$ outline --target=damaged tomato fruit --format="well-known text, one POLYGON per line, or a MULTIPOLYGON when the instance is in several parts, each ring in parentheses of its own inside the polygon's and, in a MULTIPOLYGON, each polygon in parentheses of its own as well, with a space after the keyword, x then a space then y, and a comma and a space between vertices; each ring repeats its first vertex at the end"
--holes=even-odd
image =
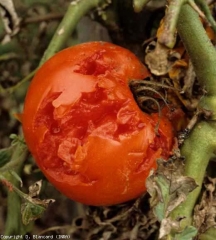
POLYGON ((129 79, 142 79, 149 75, 147 70, 132 53, 125 49, 110 43, 98 42, 90 42, 71 47, 56 54, 41 67, 34 78, 27 93, 22 117, 23 129, 26 142, 39 167, 50 182, 61 192, 73 200, 90 205, 111 205, 124 202, 140 196, 145 190, 145 181, 151 169, 156 168, 156 158, 168 158, 173 147, 173 130, 170 122, 166 117, 162 116, 159 121, 159 114, 150 115, 142 112, 135 101, 128 85, 129 79), (156 132, 156 127, 159 122, 159 129, 156 132))

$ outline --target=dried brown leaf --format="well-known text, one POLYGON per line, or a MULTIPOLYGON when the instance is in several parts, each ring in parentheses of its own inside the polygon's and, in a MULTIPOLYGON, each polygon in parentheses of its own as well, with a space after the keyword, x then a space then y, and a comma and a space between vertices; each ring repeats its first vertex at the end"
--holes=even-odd
POLYGON ((176 231, 180 223, 181 219, 174 221, 169 218, 170 213, 186 199, 187 195, 197 187, 197 185, 193 179, 189 177, 183 175, 184 167, 184 161, 180 158, 176 158, 178 159, 166 161, 162 160, 163 159, 158 160, 158 167, 157 171, 150 176, 149 177, 146 182, 147 189, 150 195, 151 195, 150 204, 158 220, 161 222, 160 233, 161 238, 167 235, 172 231, 176 231))
POLYGON ((178 230, 180 226, 180 222, 178 221, 174 221, 170 218, 166 218, 162 220, 160 229, 159 234, 159 239, 160 239, 168 235, 171 231, 171 230, 175 229, 178 230))
MULTIPOLYGON (((79 223, 82 222, 85 224, 78 224, 78 227, 74 226, 73 231, 73 236, 79 236, 79 239, 102 239, 119 240, 128 239, 135 240, 140 239, 144 240, 151 239, 151 235, 158 229, 158 224, 157 220, 149 208, 148 211, 144 210, 146 207, 146 202, 149 199, 145 196, 133 201, 123 204, 107 207, 90 207, 88 208, 86 216, 78 219, 79 223), (79 220, 82 219, 82 221, 79 220)), ((73 223, 76 225, 76 221, 73 223)))
POLYGON ((42 184, 42 180, 35 182, 34 184, 29 187, 29 196, 31 197, 35 197, 39 196, 41 190, 42 184))
POLYGON ((178 239, 185 240, 187 236, 195 236, 197 230, 193 227, 189 229, 186 229, 182 232, 180 232, 180 223, 183 218, 174 220, 170 218, 170 213, 186 199, 187 195, 197 187, 197 185, 193 179, 189 177, 183 175, 184 169, 184 162, 182 158, 176 156, 176 157, 167 161, 162 159, 158 160, 158 167, 156 172, 149 176, 146 182, 146 186, 149 193, 151 195, 150 204, 153 209, 154 214, 161 223, 159 234, 159 239, 161 239, 168 235, 172 233, 176 234, 180 234, 178 239))
POLYGON ((169 49, 166 47, 157 42, 154 50, 147 53, 145 57, 145 62, 150 70, 152 74, 157 75, 155 76, 160 76, 164 75, 168 73, 171 67, 169 62, 168 60, 168 56, 170 49, 169 49))
POLYGON ((199 231, 199 233, 205 233, 208 229, 212 227, 216 227, 216 189, 215 191, 216 185, 216 178, 206 177, 204 186, 205 188, 200 201, 195 207, 194 212, 194 225, 196 226, 199 231))
POLYGON ((0 15, 2 19, 3 24, 7 34, 3 40, 2 43, 6 43, 6 42, 10 41, 11 36, 15 35, 19 30, 20 20, 20 19, 17 14, 12 0, 1 0, 0 3, 0 15))

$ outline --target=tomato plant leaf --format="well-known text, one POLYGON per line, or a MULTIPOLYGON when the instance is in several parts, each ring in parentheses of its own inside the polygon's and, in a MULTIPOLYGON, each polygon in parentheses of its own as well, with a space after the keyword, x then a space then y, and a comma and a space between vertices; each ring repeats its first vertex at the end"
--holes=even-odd
MULTIPOLYGON (((195 237, 197 234, 197 230, 196 228, 192 226, 189 226, 185 228, 181 233, 175 234, 175 238, 173 239, 184 240, 192 240, 194 236, 195 237)), ((207 240, 206 237, 205 240, 207 240)))
POLYGON ((20 182, 20 185, 22 188, 23 184, 21 177, 14 171, 13 170, 9 170, 10 174, 17 180, 20 182))
POLYGON ((21 205, 21 211, 23 224, 26 225, 30 223, 32 221, 37 219, 41 217, 46 209, 46 208, 40 205, 36 205, 30 202, 26 202, 21 205))
POLYGON ((13 146, 17 144, 20 144, 20 147, 22 145, 26 146, 25 143, 24 138, 19 136, 15 134, 11 134, 10 137, 10 139, 12 139, 11 145, 13 146))
POLYGON ((175 232, 176 231, 179 229, 179 223, 180 223, 179 221, 175 221, 168 217, 169 218, 164 218, 161 222, 161 224, 159 232, 159 239, 161 239, 170 234, 171 231, 175 232))
POLYGON ((160 200, 156 206, 155 205, 154 212, 157 217, 159 221, 163 221, 161 220, 166 217, 166 210, 170 199, 169 188, 169 183, 166 178, 160 175, 158 175, 155 180, 158 185, 161 192, 160 200))
MULTIPOLYGON (((40 185, 38 188, 38 182, 37 182, 31 187, 30 188, 30 194, 25 197, 25 201, 21 206, 21 212, 23 224, 27 225, 29 223, 34 220, 41 217, 51 202, 52 203, 56 201, 53 199, 48 199, 40 200, 42 199, 32 197, 32 196, 36 196, 40 190, 40 185), (37 191, 33 191, 36 190, 33 188, 37 187, 37 191)), ((39 184, 41 184, 41 181, 39 181, 39 184)))
POLYGON ((4 166, 7 162, 9 162, 10 159, 12 155, 12 148, 10 147, 8 148, 6 148, 0 149, 0 167, 4 166))
POLYGON ((187 226, 183 231, 179 232, 180 226, 180 221, 176 221, 171 219, 172 218, 166 218, 162 220, 159 235, 159 239, 161 239, 168 235, 171 239, 186 240, 192 240, 194 236, 196 236, 198 231, 197 230, 195 227, 191 226, 187 226))
POLYGON ((147 179, 146 184, 147 189, 151 197, 150 203, 153 208, 158 219, 160 222, 164 218, 169 216, 169 213, 185 200, 186 196, 198 186, 194 180, 194 179, 182 175, 183 167, 184 165, 182 160, 178 159, 175 161, 165 161, 160 159, 158 162, 158 167, 157 172, 153 174, 147 179))
POLYGON ((216 238, 216 231, 215 227, 212 227, 210 228, 204 233, 199 236, 199 240, 215 240, 216 238))
MULTIPOLYGON (((150 204, 157 219, 161 222, 160 233, 160 238, 170 234, 172 232, 178 232, 180 227, 179 226, 181 220, 172 220, 169 216, 170 212, 174 209, 185 200, 187 195, 197 187, 197 185, 194 179, 182 175, 184 163, 183 163, 182 159, 177 159, 174 161, 165 161, 160 159, 158 162, 158 168, 156 172, 150 176, 148 178, 146 182, 146 186, 149 193, 151 197, 150 204)), ((187 238, 187 231, 184 233, 187 238)), ((187 239, 186 237, 181 239, 187 239)), ((182 218, 185 216, 181 216, 182 218)))
POLYGON ((55 202, 55 200, 53 199, 46 199, 42 200, 36 197, 39 195, 41 188, 42 184, 42 180, 41 180, 37 182, 36 182, 32 185, 29 188, 29 194, 21 194, 21 198, 22 196, 24 200, 24 202, 21 206, 21 212, 23 224, 27 225, 29 223, 34 220, 41 217, 46 209, 48 208, 49 204, 55 202))
MULTIPOLYGON (((198 230, 199 228, 199 233, 204 234, 211 235, 215 236, 216 232, 210 231, 210 233, 208 233, 209 229, 214 228, 215 228, 216 224, 216 208, 215 203, 216 199, 215 195, 216 191, 216 178, 211 178, 213 177, 206 176, 204 180, 203 189, 201 196, 199 201, 194 208, 194 215, 193 217, 194 221, 194 225, 198 230)), ((216 239, 216 237, 213 238, 216 239)))

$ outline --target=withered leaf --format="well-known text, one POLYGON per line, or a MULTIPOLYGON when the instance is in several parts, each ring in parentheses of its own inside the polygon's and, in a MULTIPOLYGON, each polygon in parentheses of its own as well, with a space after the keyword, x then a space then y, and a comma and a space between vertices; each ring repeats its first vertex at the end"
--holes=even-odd
MULTIPOLYGON (((163 221, 161 220, 166 217, 166 209, 168 205, 169 201, 169 181, 161 175, 157 175, 153 181, 155 181, 157 186, 156 188, 155 186, 155 191, 153 192, 150 190, 149 192, 152 197, 152 192, 153 194, 154 203, 155 205, 153 209, 155 214, 159 221, 163 221)), ((148 181, 147 185, 147 189, 149 189, 150 185, 148 181)), ((152 204, 151 200, 150 199, 150 204, 152 204)))
POLYGON ((53 199, 46 199, 42 200, 36 197, 39 195, 42 185, 42 180, 40 180, 29 187, 29 194, 24 197, 24 201, 21 206, 21 210, 22 220, 25 225, 36 219, 41 217, 42 216, 44 212, 51 203, 55 202, 55 200, 53 199))
POLYGON ((154 50, 147 53, 145 57, 145 62, 152 73, 157 76, 161 76, 167 74, 169 71, 171 66, 170 65, 168 60, 168 56, 170 49, 169 49, 157 42, 154 50))
POLYGON ((42 180, 35 182, 34 184, 29 187, 29 196, 31 197, 35 197, 39 196, 41 190, 42 184, 42 180))
POLYGON ((90 207, 87 209, 87 213, 86 217, 81 219, 81 223, 79 217, 78 228, 76 222, 75 223, 76 231, 74 232, 75 236, 79 236, 79 239, 103 239, 112 240, 129 239, 133 240, 138 239, 147 240, 158 228, 158 224, 157 220, 151 211, 146 211, 146 201, 150 195, 144 195, 138 199, 122 204, 112 206, 102 207, 90 207))
POLYGON ((181 59, 183 54, 185 50, 184 50, 183 46, 178 46, 174 49, 171 49, 158 42, 152 41, 154 42, 150 42, 146 49, 145 62, 150 70, 151 73, 157 76, 163 76, 169 73, 170 75, 174 77, 177 82, 177 78, 179 78, 181 72, 182 74, 182 69, 187 69, 187 61, 183 59, 181 59))
POLYGON ((26 199, 24 203, 23 202, 21 206, 21 210, 22 220, 25 225, 26 225, 32 221, 38 219, 36 218, 40 218, 51 202, 52 203, 56 201, 53 199, 47 199, 41 200, 37 198, 33 198, 29 197, 30 198, 26 199))
POLYGON ((32 221, 37 219, 41 217, 46 209, 45 207, 38 205, 33 204, 29 202, 25 202, 27 203, 23 203, 21 206, 22 221, 24 225, 26 225, 30 223, 32 221))
POLYGON ((12 0, 1 0, 0 3, 0 15, 2 19, 4 26, 5 29, 7 34, 3 40, 2 43, 6 43, 6 42, 10 41, 10 37, 14 35, 19 31, 20 19, 17 14, 15 10, 14 5, 12 0))
POLYGON ((189 226, 185 228, 182 232, 175 234, 175 239, 182 240, 192 240, 197 234, 197 230, 196 228, 192 226, 189 226))
POLYGON ((188 98, 192 98, 192 92, 195 81, 196 76, 195 73, 193 65, 191 60, 189 60, 188 65, 188 67, 186 73, 184 77, 184 85, 182 89, 182 93, 185 93, 188 98))
POLYGON ((146 186, 149 193, 151 195, 150 204, 153 209, 154 214, 161 223, 162 224, 160 229, 162 237, 168 234, 173 230, 177 228, 180 220, 176 221, 170 219, 169 216, 172 210, 178 206, 186 199, 187 195, 197 187, 197 185, 193 179, 189 177, 183 175, 184 164, 182 159, 178 158, 179 159, 173 160, 165 161, 161 159, 157 161, 158 165, 158 170, 150 176, 149 176, 146 182, 146 186))
POLYGON ((183 59, 178 59, 180 60, 176 60, 169 72, 169 77, 173 80, 174 86, 177 88, 175 89, 180 89, 180 82, 181 78, 185 76, 188 66, 188 63, 183 59))
POLYGON ((215 189, 216 185, 216 178, 206 177, 204 181, 205 182, 204 186, 205 188, 202 194, 200 202, 195 206, 193 219, 194 221, 194 225, 199 229, 199 233, 203 233, 209 235, 209 233, 207 233, 210 228, 216 228, 216 193, 215 189))
POLYGON ((161 221, 161 225, 159 233, 159 239, 163 238, 164 237, 170 233, 172 229, 176 229, 177 230, 179 229, 179 225, 180 225, 179 221, 174 221, 170 218, 165 218, 161 221))

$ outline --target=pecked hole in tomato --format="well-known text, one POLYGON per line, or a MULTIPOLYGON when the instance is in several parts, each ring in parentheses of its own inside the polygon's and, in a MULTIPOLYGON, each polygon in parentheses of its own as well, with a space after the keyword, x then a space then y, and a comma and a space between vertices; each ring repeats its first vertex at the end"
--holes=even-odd
POLYGON ((104 57, 104 55, 103 55, 105 51, 103 50, 101 50, 96 52, 90 56, 84 59, 78 64, 77 64, 75 69, 74 72, 83 74, 84 75, 91 75, 98 76, 106 73, 106 71, 108 71, 112 69, 110 65, 109 66, 105 64, 104 57))

